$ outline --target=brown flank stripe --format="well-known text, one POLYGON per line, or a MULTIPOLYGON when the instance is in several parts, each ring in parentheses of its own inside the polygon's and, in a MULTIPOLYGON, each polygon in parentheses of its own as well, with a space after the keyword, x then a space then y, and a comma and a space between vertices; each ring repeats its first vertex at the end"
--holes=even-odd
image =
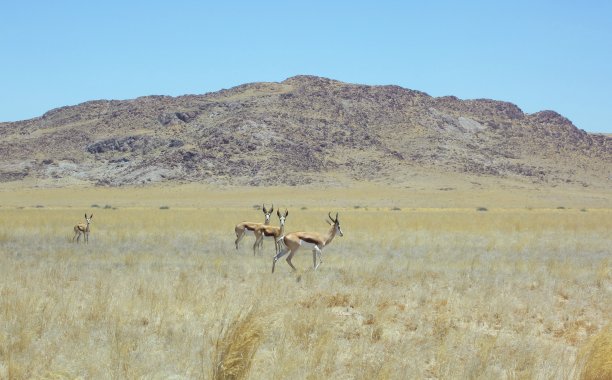
POLYGON ((299 239, 309 243, 314 244, 318 244, 318 241, 311 238, 306 237, 302 237, 299 239))

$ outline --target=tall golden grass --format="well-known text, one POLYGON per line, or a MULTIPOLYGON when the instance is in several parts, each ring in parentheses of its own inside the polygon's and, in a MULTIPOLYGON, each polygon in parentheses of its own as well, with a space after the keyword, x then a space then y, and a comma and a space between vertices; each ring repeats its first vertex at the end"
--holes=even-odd
POLYGON ((580 356, 582 367, 581 380, 597 380, 612 379, 612 324, 609 324, 598 333, 591 338, 582 348, 580 356))
POLYGON ((262 342, 263 334, 263 330, 260 319, 255 309, 251 309, 239 315, 232 321, 224 327, 215 343, 213 355, 213 363, 212 378, 218 380, 237 380, 246 378, 251 368, 254 355, 262 342))
POLYGON ((240 220, 260 220, 261 212, 250 207, 235 207, 234 200, 220 197, 218 206, 180 207, 158 200, 156 206, 147 196, 144 206, 135 197, 131 206, 95 201, 80 208, 49 204, 44 207, 0 207, 0 378, 211 378, 533 378, 576 378, 590 373, 588 368, 605 368, 605 361, 590 362, 592 349, 582 356, 577 353, 592 340, 592 347, 608 347, 612 307, 612 275, 610 268, 612 213, 609 209, 498 208, 488 205, 489 210, 421 208, 324 207, 306 202, 291 208, 286 231, 302 230, 327 231, 326 211, 339 211, 344 234, 324 250, 324 263, 314 273, 310 252, 300 251, 294 260, 298 273, 279 261, 275 275, 270 275, 274 246, 266 241, 262 255, 251 255, 252 236, 245 238, 238 252, 234 246, 233 226, 240 220), (86 210, 95 214, 88 245, 71 243, 72 228, 86 210))

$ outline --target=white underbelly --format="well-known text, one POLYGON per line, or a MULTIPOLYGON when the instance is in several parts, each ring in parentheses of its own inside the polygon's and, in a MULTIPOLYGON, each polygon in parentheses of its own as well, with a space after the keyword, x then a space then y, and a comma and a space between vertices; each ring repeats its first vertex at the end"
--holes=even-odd
POLYGON ((303 240, 300 240, 300 247, 307 249, 313 249, 316 245, 315 243, 311 243, 303 240))
POLYGON ((254 235, 254 231, 246 229, 244 231, 244 235, 254 235))

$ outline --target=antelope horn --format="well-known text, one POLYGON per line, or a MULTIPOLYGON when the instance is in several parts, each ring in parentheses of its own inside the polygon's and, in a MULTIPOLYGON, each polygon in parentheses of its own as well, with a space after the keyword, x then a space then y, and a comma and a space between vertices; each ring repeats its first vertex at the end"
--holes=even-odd
POLYGON ((262 204, 262 209, 264 213, 267 213, 267 211, 265 207, 265 204, 262 204))
POLYGON ((288 211, 286 208, 285 213, 285 217, 289 216, 288 215, 288 211))
POLYGON ((333 221, 335 224, 336 220, 334 220, 331 216, 331 212, 328 212, 328 216, 332 222, 333 221))

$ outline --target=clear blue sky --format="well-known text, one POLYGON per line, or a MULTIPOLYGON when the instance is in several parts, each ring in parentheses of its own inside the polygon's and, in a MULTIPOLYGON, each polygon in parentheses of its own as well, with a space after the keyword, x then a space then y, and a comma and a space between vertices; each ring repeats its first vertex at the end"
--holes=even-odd
POLYGON ((207 3, 203 1, 51 1, 5 0, 0 3, 0 121, 12 121, 39 116, 51 108, 97 99, 126 99, 153 94, 176 95, 206 93, 248 82, 279 81, 297 74, 317 75, 354 83, 373 84, 394 84, 426 92, 433 96, 453 95, 463 98, 489 98, 513 102, 528 113, 546 109, 556 110, 587 131, 612 132, 612 1, 383 1, 280 1, 207 3))

